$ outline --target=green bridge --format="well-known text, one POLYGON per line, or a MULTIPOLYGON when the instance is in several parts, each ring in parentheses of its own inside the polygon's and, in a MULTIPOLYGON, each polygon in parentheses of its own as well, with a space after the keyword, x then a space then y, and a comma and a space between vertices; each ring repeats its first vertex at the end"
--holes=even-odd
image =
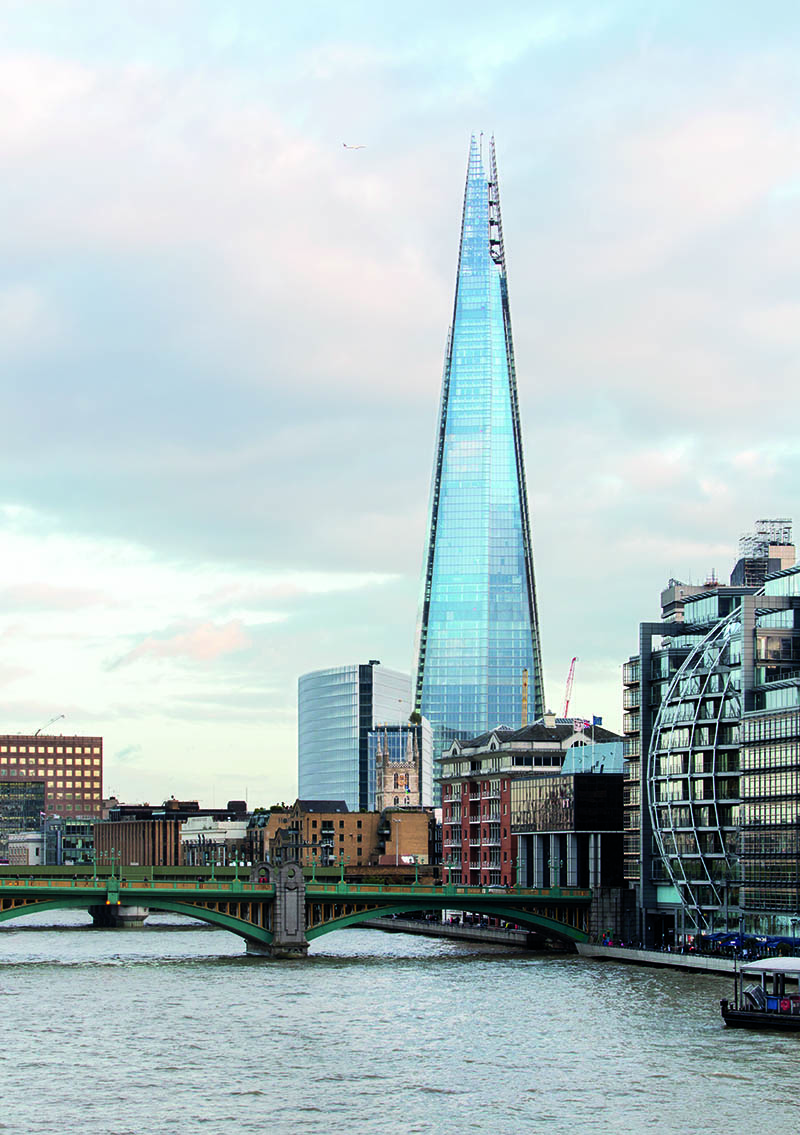
POLYGON ((240 878, 239 869, 157 868, 125 868, 102 872, 88 868, 2 868, 0 872, 0 922, 38 912, 78 909, 90 912, 97 926, 124 925, 127 919, 140 924, 148 912, 172 912, 217 925, 244 938, 249 953, 283 957, 304 956, 310 941, 330 932, 387 915, 450 910, 497 918, 524 928, 544 938, 576 943, 587 941, 591 891, 574 888, 544 889, 469 887, 453 884, 432 886, 421 883, 357 883, 306 878, 298 863, 287 863, 272 870, 265 866, 240 878))

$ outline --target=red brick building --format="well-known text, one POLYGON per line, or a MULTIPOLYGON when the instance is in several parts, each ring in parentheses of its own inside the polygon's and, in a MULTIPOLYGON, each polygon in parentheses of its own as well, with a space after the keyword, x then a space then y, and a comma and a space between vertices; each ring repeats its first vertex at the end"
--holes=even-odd
POLYGON ((103 742, 102 737, 86 736, 67 736, 10 734, 0 736, 0 779, 8 781, 16 780, 43 781, 45 785, 45 812, 47 816, 58 815, 65 817, 100 817, 102 804, 103 742))
POLYGON ((512 885, 516 882, 518 847, 511 826, 511 786, 513 781, 561 771, 566 755, 574 745, 586 746, 619 738, 601 727, 591 728, 588 722, 558 719, 549 714, 521 730, 499 728, 467 742, 454 741, 443 757, 441 767, 443 821, 443 876, 469 886, 512 885))

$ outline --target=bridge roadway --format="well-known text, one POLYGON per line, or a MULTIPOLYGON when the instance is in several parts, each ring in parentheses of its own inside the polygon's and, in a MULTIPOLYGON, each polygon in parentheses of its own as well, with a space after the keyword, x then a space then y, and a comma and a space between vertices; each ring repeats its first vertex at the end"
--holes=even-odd
POLYGON ((591 891, 575 888, 525 889, 474 888, 453 884, 434 886, 417 883, 349 883, 343 880, 322 882, 306 878, 298 864, 286 864, 255 880, 245 879, 231 868, 209 872, 205 869, 126 868, 103 872, 89 868, 2 868, 0 875, 0 922, 37 912, 70 909, 88 910, 97 925, 123 925, 128 917, 141 919, 150 911, 166 911, 188 916, 222 927, 244 938, 248 952, 276 957, 304 957, 310 941, 326 933, 389 914, 451 910, 489 916, 518 925, 542 936, 576 944, 587 941, 591 891))

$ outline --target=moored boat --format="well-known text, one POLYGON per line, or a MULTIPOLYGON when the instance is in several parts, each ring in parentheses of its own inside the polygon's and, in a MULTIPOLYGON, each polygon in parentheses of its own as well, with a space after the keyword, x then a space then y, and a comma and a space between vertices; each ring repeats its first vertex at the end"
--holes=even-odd
POLYGON ((800 1031, 800 957, 781 957, 754 962, 741 966, 737 977, 735 999, 733 1003, 724 998, 720 1003, 722 1016, 726 1026, 742 1028, 800 1031))

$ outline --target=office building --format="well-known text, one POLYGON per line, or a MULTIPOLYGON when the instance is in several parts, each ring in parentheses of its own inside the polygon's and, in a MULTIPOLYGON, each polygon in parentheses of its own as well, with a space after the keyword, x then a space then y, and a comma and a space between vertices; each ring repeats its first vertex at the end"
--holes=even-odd
POLYGON ((435 767, 452 738, 468 740, 500 725, 515 729, 545 712, 530 521, 528 511, 495 150, 493 140, 488 151, 488 173, 480 147, 473 137, 468 164, 453 318, 446 352, 418 630, 415 709, 432 724, 435 767))
POLYGON ((103 739, 93 736, 31 735, 12 734, 0 736, 0 781, 40 779, 45 785, 45 798, 43 810, 48 816, 57 815, 72 817, 101 817, 103 765, 103 739))
POLYGON ((8 858, 8 839, 11 834, 22 833, 41 832, 45 800, 45 783, 41 780, 32 780, 17 777, 10 779, 0 779, 0 858, 8 858))
MULTIPOLYGON (((173 797, 158 806, 143 804, 130 805, 118 804, 108 809, 108 818, 93 825, 97 862, 103 864, 177 866, 184 864, 184 846, 182 842, 182 828, 185 821, 199 817, 222 821, 247 819, 247 802, 240 800, 229 801, 226 808, 201 808, 197 801, 181 801, 173 797)), ((211 855, 209 862, 215 861, 211 855)))
MULTIPOLYGON (((682 619, 640 626, 640 653, 625 666, 626 796, 626 875, 638 892, 639 936, 649 943, 676 941, 697 934, 745 927, 753 932, 788 933, 800 912, 797 824, 800 819, 800 614, 800 565, 765 574, 762 586, 712 583, 684 598, 682 619)), ((741 556, 731 578, 743 579, 742 559, 767 562, 795 557, 783 520, 779 555, 768 545, 760 556, 741 556)))
POLYGON ((375 790, 375 770, 370 767, 368 734, 378 726, 408 723, 412 711, 411 680, 409 675, 383 667, 378 660, 371 660, 366 664, 357 664, 316 671, 301 676, 298 683, 298 780, 300 797, 315 799, 344 799, 350 810, 373 809, 375 790))

